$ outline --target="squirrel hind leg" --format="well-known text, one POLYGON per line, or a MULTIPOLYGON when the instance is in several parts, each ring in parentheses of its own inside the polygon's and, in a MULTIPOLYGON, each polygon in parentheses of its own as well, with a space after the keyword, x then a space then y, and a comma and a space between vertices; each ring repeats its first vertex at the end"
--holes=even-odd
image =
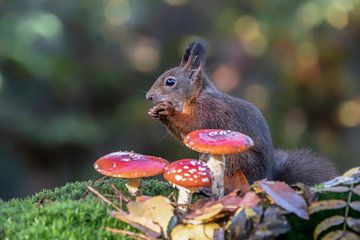
POLYGON ((275 159, 275 174, 274 179, 279 181, 283 181, 289 184, 294 184, 300 182, 310 186, 332 179, 338 175, 332 163, 322 156, 308 149, 300 149, 302 150, 289 151, 279 150, 275 151, 274 157, 275 159))

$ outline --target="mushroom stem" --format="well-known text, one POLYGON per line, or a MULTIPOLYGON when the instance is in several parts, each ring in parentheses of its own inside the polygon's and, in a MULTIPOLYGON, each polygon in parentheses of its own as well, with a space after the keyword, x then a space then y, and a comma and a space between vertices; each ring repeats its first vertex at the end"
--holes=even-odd
POLYGON ((191 204, 192 195, 192 191, 189 189, 176 185, 179 191, 178 197, 178 201, 177 202, 179 206, 179 209, 185 211, 187 208, 187 206, 190 202, 191 204))
POLYGON ((225 163, 225 159, 224 155, 220 155, 210 154, 210 157, 208 163, 207 161, 207 165, 213 174, 212 189, 212 194, 219 197, 220 198, 224 196, 224 179, 225 163))
POLYGON ((139 178, 132 178, 127 180, 126 186, 130 194, 133 196, 137 195, 139 192, 139 188, 141 184, 141 179, 139 178))

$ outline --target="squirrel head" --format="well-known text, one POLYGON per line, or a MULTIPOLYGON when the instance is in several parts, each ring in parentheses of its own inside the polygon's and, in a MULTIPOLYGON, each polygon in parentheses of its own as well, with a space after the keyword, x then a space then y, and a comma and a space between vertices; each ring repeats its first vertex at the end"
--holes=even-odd
POLYGON ((146 94, 146 98, 156 104, 160 102, 170 102, 178 112, 182 112, 186 103, 189 102, 197 97, 203 87, 204 78, 207 78, 203 72, 205 53, 206 55, 206 46, 205 42, 201 40, 198 40, 191 43, 187 49, 186 49, 179 66, 169 69, 161 75, 158 78, 146 94))

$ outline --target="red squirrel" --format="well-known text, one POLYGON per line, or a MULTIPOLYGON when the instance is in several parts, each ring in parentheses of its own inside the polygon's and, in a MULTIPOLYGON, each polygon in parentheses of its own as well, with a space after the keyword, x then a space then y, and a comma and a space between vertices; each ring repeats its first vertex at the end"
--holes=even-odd
MULTIPOLYGON (((229 179, 239 168, 244 173, 250 183, 262 179, 283 181, 289 184, 301 182, 310 186, 330 179, 336 176, 336 171, 332 164, 318 154, 306 149, 292 151, 274 150, 271 134, 267 123, 259 109, 249 102, 221 92, 216 88, 204 71, 204 62, 206 51, 206 43, 202 40, 197 40, 190 44, 183 55, 180 65, 164 72, 154 83, 146 95, 147 100, 151 101, 154 105, 149 111, 150 116, 166 125, 173 136, 182 142, 184 136, 193 130, 202 129, 223 129, 239 131, 251 137, 254 141, 254 147, 242 154, 226 155, 226 175, 229 179)), ((206 160, 207 154, 201 154, 200 159, 206 160)))

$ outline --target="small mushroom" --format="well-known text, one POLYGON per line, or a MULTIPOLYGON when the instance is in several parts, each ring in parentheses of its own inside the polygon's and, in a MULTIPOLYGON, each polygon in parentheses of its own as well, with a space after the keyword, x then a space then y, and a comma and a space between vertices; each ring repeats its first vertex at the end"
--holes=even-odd
MULTIPOLYGON (((172 163, 165 167, 164 178, 168 181, 175 185, 179 190, 179 194, 177 203, 180 205, 185 205, 191 202, 192 193, 198 191, 199 188, 211 186, 211 182, 212 178, 210 169, 207 166, 205 162, 199 160, 191 159, 183 159, 172 163)), ((180 209, 185 210, 187 207, 180 207, 180 209)))
POLYGON ((139 192, 139 188, 141 184, 141 178, 154 176, 163 173, 165 168, 169 164, 167 160, 157 157, 150 156, 139 154, 132 152, 123 152, 119 151, 108 154, 98 159, 94 164, 94 168, 100 173, 107 176, 113 177, 117 177, 127 179, 126 185, 128 189, 130 194, 135 195, 139 192))
POLYGON ((225 162, 225 158, 224 154, 231 154, 240 153, 246 151, 254 145, 253 141, 250 137, 239 132, 227 130, 213 129, 205 129, 201 130, 196 130, 188 134, 184 139, 184 144, 191 149, 201 153, 209 153, 210 157, 207 165, 213 173, 212 193, 219 197, 224 197, 224 178, 225 162))

